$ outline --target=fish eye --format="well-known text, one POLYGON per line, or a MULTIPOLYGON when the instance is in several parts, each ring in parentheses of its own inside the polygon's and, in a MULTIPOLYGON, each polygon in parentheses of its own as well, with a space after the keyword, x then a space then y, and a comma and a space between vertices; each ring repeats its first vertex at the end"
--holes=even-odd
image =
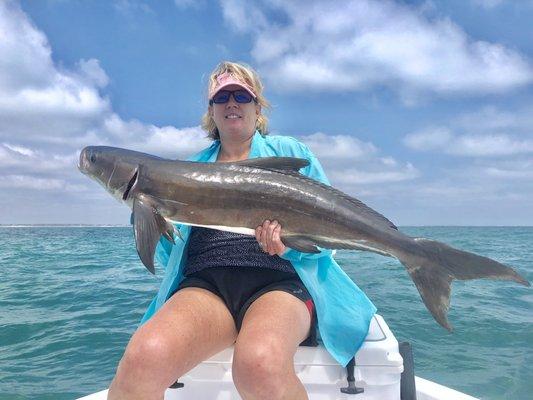
POLYGON ((96 161, 96 155, 94 154, 93 153, 90 157, 90 159, 91 163, 95 163, 96 161))

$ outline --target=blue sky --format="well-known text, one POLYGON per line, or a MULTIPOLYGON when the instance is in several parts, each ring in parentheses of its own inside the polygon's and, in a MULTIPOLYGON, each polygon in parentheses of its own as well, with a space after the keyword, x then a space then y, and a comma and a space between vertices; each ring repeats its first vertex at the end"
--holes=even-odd
POLYGON ((399 225, 533 225, 533 26, 533 1, 485 0, 441 1, 193 1, 183 0, 150 2, 137 0, 95 1, 62 0, 0 2, 0 224, 56 223, 127 224, 129 210, 76 170, 77 153, 86 145, 104 144, 135 149, 172 158, 184 158, 208 144, 198 124, 205 109, 206 78, 220 60, 244 61, 258 69, 273 107, 269 114, 271 133, 295 136, 310 146, 323 164, 333 185, 360 199, 399 225))

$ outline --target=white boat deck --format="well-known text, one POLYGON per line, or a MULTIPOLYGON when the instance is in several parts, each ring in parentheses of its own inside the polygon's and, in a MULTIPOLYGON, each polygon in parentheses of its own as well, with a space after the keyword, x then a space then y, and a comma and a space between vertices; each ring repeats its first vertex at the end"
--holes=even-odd
MULTIPOLYGON (((476 398, 468 395, 419 377, 416 377, 416 386, 417 400, 479 400, 476 398)), ((107 400, 107 389, 84 397, 77 400, 107 400)), ((169 389, 165 396, 165 400, 174 400, 182 398, 176 396, 178 389, 175 390, 169 389)), ((362 400, 366 397, 359 395, 355 396, 343 395, 339 393, 337 399, 342 400, 353 399, 362 400)), ((241 398, 237 396, 238 397, 217 397, 217 399, 238 400, 241 398)), ((318 400, 318 398, 310 395, 309 400, 318 400)), ((195 396, 196 400, 203 400, 204 398, 200 396, 195 396)), ((383 398, 381 400, 387 400, 389 399, 383 398)))
MULTIPOLYGON (((363 388, 364 392, 356 395, 341 393, 340 389, 347 386, 347 371, 336 362, 323 347, 300 347, 295 356, 295 370, 307 391, 310 400, 413 400, 411 399, 401 399, 400 394, 402 373, 404 369, 403 359, 399 351, 398 342, 381 316, 377 315, 372 320, 369 332, 362 347, 356 354, 354 374, 356 386, 363 388)), ((177 389, 168 389, 165 394, 165 400, 204 400, 236 400, 240 398, 233 383, 231 370, 233 357, 233 348, 228 348, 197 366, 178 381, 185 386, 177 389)), ((417 400, 477 400, 473 397, 421 378, 415 377, 417 400)), ((105 400, 107 396, 107 389, 84 397, 78 400, 105 400)))

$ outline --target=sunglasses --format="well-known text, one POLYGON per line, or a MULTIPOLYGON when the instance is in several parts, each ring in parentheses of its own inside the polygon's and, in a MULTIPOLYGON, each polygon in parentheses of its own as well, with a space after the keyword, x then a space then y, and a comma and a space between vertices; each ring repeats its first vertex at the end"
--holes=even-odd
POLYGON ((253 101, 257 102, 256 98, 253 97, 249 92, 245 90, 240 89, 232 91, 226 90, 221 90, 217 92, 209 102, 210 105, 215 104, 223 104, 227 103, 230 99, 232 94, 234 99, 237 103, 250 103, 253 99, 253 101))

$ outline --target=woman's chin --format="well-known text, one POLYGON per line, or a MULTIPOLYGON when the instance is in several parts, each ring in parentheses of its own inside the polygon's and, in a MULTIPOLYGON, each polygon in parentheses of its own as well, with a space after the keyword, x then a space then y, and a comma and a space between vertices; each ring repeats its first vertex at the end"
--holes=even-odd
POLYGON ((221 131, 223 134, 223 136, 234 137, 246 137, 250 136, 250 132, 252 132, 253 134, 254 129, 252 128, 246 127, 241 124, 230 124, 226 126, 221 131))

